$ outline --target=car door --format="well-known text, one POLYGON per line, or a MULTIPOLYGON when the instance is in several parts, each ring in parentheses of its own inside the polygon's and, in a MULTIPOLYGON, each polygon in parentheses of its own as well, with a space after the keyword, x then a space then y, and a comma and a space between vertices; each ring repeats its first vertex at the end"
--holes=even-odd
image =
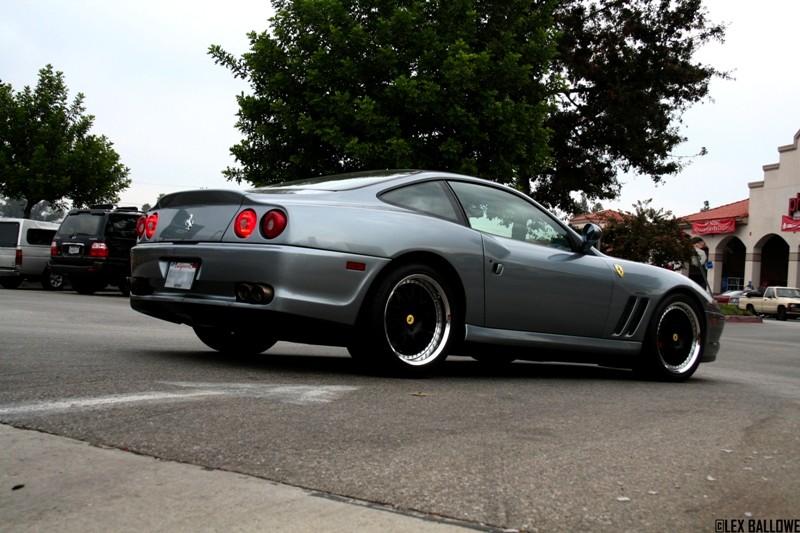
POLYGON ((465 209, 470 226, 484 233, 485 326, 490 328, 587 337, 601 337, 607 321, 614 287, 614 270, 604 258, 574 250, 568 230, 553 217, 532 202, 502 189, 465 182, 452 182, 451 186, 465 209))

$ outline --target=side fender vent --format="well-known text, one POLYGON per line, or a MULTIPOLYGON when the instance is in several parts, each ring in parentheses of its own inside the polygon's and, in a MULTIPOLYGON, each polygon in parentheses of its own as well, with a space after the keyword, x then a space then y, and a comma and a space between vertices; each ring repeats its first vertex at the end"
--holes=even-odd
POLYGON ((645 312, 649 304, 649 299, 645 298, 638 298, 631 296, 628 301, 613 332, 613 336, 620 336, 629 337, 635 334, 641 323, 645 312))

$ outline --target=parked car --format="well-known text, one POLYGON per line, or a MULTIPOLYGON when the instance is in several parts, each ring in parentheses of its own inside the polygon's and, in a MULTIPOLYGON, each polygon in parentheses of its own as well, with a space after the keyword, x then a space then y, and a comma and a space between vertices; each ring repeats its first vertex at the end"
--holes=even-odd
POLYGON ((143 213, 136 208, 118 207, 108 204, 104 204, 85 209, 74 209, 69 211, 52 240, 50 250, 49 268, 55 273, 68 276, 72 286, 78 293, 91 294, 110 285, 117 286, 123 294, 128 295, 129 291, 127 278, 130 274, 130 251, 136 242, 136 223, 143 213))
POLYGON ((685 276, 658 267, 607 257, 596 249, 601 228, 589 224, 580 236, 522 192, 478 178, 430 171, 381 171, 320 178, 265 187, 246 192, 203 190, 167 194, 137 223, 139 242, 132 250, 131 305, 134 310, 168 321, 190 325, 203 343, 223 353, 261 353, 279 340, 345 346, 356 360, 407 374, 424 373, 440 364, 448 354, 468 355, 491 363, 518 359, 579 361, 633 368, 660 379, 678 381, 689 378, 700 363, 715 360, 725 319, 713 299, 685 276))
POLYGON ((754 314, 773 316, 780 320, 794 319, 800 316, 800 289, 792 287, 766 287, 763 293, 759 291, 751 291, 740 297, 738 305, 740 309, 746 310, 754 314))
POLYGON ((50 253, 50 243, 60 224, 49 222, 27 219, 2 217, 0 221, 0 286, 9 289, 16 289, 26 280, 40 282, 43 288, 50 290, 57 290, 63 287, 64 280, 61 275, 50 272, 47 267, 50 253))
POLYGON ((738 305, 739 300, 740 296, 748 292, 744 290, 730 290, 714 296, 714 299, 719 303, 727 303, 733 305, 738 305))

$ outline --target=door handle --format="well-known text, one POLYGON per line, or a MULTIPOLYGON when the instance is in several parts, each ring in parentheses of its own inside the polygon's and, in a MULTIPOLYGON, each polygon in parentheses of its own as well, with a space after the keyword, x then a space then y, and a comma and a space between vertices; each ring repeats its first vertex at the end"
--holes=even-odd
POLYGON ((496 263, 492 266, 492 270, 493 274, 498 275, 498 276, 502 274, 504 269, 504 267, 502 263, 496 263))

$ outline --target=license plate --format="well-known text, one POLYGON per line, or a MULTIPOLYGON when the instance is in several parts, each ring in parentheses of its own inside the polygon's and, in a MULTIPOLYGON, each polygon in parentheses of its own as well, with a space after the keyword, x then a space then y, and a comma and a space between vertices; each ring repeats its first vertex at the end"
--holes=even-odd
POLYGON ((68 249, 68 253, 72 255, 76 255, 80 253, 80 247, 78 246, 69 246, 68 249))
POLYGON ((169 288, 186 290, 190 290, 197 270, 197 263, 191 262, 171 262, 167 274, 164 287, 169 288))

